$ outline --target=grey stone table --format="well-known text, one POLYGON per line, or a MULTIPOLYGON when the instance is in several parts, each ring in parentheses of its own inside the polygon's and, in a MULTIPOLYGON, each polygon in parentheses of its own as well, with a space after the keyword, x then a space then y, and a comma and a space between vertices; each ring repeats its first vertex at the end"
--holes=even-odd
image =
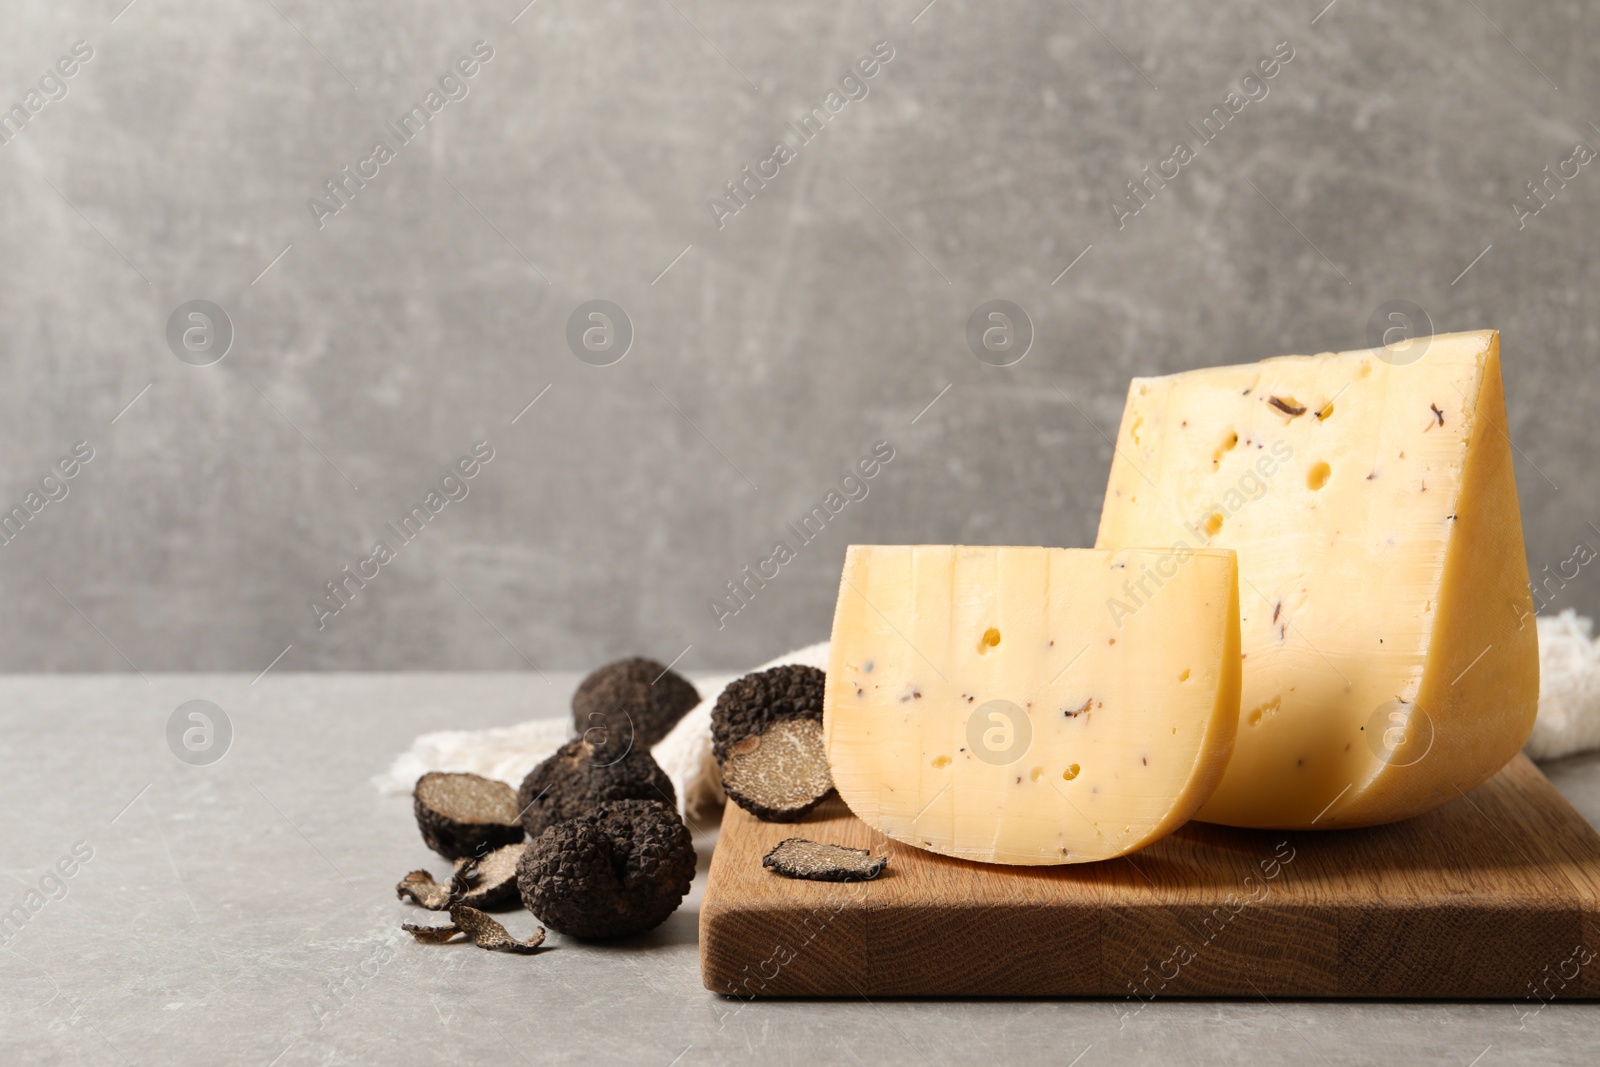
MULTIPOLYGON (((1475 1003, 1058 1000, 739 1002, 705 992, 697 974, 696 908, 714 838, 701 834, 696 892, 662 928, 627 942, 592 946, 552 935, 553 950, 531 958, 413 943, 398 925, 418 912, 394 900, 393 883, 414 866, 445 867, 421 845, 406 798, 380 795, 370 781, 421 730, 491 726, 563 711, 577 676, 524 674, 269 674, 255 681, 242 675, 29 676, 0 679, 0 808, 5 812, 0 911, 23 910, 0 930, 0 1063, 220 1064, 627 1063, 639 1065, 1008 1062, 1072 1064, 1326 1063, 1587 1064, 1600 1056, 1600 1005, 1475 1003), (167 747, 168 718, 181 703, 206 699, 225 710, 234 732, 226 755, 208 766, 185 765, 167 747)), ((1591 823, 1600 818, 1600 757, 1576 757, 1545 769, 1591 823)), ((515 934, 531 932, 532 917, 518 912, 506 920, 515 934)))

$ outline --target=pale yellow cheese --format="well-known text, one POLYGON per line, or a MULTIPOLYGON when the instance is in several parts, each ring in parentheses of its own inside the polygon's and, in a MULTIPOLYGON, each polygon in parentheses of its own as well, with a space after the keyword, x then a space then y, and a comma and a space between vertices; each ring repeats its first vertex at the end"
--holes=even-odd
POLYGON ((1011 864, 1058 864, 1104 859, 1133 851, 1175 830, 1200 806, 1222 775, 1236 727, 1239 687, 1238 588, 1233 553, 961 546, 851 546, 847 553, 833 628, 823 719, 830 766, 839 793, 856 816, 893 839, 962 859, 1011 864), (1111 604, 1136 580, 1160 585, 1141 610, 1119 614, 1111 604))
POLYGON ((1119 434, 1097 540, 1099 546, 1162 544, 1232 548, 1239 554, 1244 692, 1236 748, 1222 783, 1197 818, 1248 827, 1346 827, 1404 819, 1455 799, 1500 769, 1522 746, 1534 721, 1538 688, 1537 644, 1501 383, 1497 333, 1441 335, 1396 348, 1278 359, 1133 381, 1119 434))

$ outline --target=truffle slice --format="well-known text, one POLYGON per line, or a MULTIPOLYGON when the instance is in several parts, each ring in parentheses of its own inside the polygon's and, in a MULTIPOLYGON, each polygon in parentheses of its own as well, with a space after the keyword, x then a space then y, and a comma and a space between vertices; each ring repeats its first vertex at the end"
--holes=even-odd
POLYGON ((679 905, 689 889, 697 865, 690 834, 674 808, 653 800, 607 801, 590 813, 550 827, 528 844, 518 867, 518 882, 524 904, 541 921, 560 932, 579 938, 602 939, 641 933, 662 923, 679 905))
POLYGON ((528 773, 517 794, 522 823, 530 837, 536 837, 552 825, 592 812, 602 802, 632 799, 658 801, 676 807, 676 793, 670 780, 646 748, 637 748, 620 754, 579 737, 564 746, 528 773))
POLYGON ((579 685, 571 702, 576 731, 597 746, 625 752, 631 747, 651 747, 665 737, 684 714, 700 702, 700 694, 686 678, 653 659, 634 657, 607 664, 588 675, 579 685))
POLYGON ((747 737, 731 746, 721 766, 723 788, 729 798, 764 821, 791 822, 802 818, 834 790, 821 726, 810 720, 787 720, 773 724, 763 733, 747 737))
POLYGON ((545 939, 545 931, 541 926, 530 939, 522 941, 512 938, 503 925, 483 912, 469 906, 453 905, 450 910, 451 923, 443 926, 430 927, 407 923, 402 925, 402 929, 410 934, 421 944, 446 944, 464 932, 480 948, 517 954, 533 954, 545 939))
POLYGON ((874 879, 886 868, 888 860, 886 856, 872 857, 868 850, 851 848, 834 844, 825 844, 801 838, 790 838, 780 842, 761 859, 763 867, 790 878, 836 882, 856 882, 874 879))
POLYGON ((516 882, 516 865, 526 847, 526 842, 517 842, 495 850, 480 860, 456 859, 454 874, 449 885, 438 884, 429 871, 419 869, 408 873, 396 886, 397 898, 409 900, 428 910, 443 911, 458 903, 484 910, 497 910, 520 905, 516 882))
POLYGON ((510 786, 475 774, 431 772, 419 778, 414 791, 414 812, 425 843, 432 849, 450 859, 484 855, 493 849, 521 840, 524 831, 518 819, 517 795, 510 786))
POLYGON ((713 752, 720 768, 724 792, 740 806, 766 821, 796 821, 816 806, 833 790, 822 729, 822 708, 825 672, 810 666, 786 665, 746 675, 727 686, 718 699, 712 714, 713 752))
POLYGON ((518 862, 527 846, 527 842, 517 842, 497 849, 478 860, 457 861, 456 871, 451 884, 451 892, 456 903, 482 910, 497 910, 520 906, 516 877, 518 862))

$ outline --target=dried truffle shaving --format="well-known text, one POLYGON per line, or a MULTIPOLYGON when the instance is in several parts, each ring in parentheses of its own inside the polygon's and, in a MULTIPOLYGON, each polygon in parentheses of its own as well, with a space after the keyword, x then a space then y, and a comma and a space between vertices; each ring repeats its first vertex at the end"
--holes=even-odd
POLYGON ((747 810, 766 821, 793 821, 805 815, 833 790, 821 724, 809 719, 789 719, 772 724, 764 733, 746 738, 730 746, 722 765, 722 783, 727 796, 747 810))
POLYGON ((454 924, 436 927, 425 926, 409 923, 403 923, 401 929, 411 934, 419 943, 428 944, 443 944, 449 942, 458 935, 462 933, 461 929, 454 924))
POLYGON ((455 905, 449 911, 456 926, 469 935, 477 946, 486 950, 522 954, 533 954, 545 940, 546 932, 542 926, 527 940, 520 941, 512 937, 502 924, 482 911, 465 905, 455 905))
POLYGON ((402 929, 411 934, 420 944, 447 944, 459 935, 466 934, 477 946, 486 950, 522 954, 533 954, 542 944, 546 935, 544 928, 538 928, 532 937, 524 941, 512 938, 503 925, 482 911, 471 907, 457 904, 450 907, 451 925, 432 927, 408 923, 402 924, 402 929))
POLYGON ((761 859, 763 867, 790 878, 836 882, 855 882, 875 879, 887 867, 888 856, 873 857, 868 850, 822 843, 800 838, 790 838, 780 842, 761 859))
POLYGON ((409 898, 415 903, 429 910, 441 911, 447 908, 452 897, 452 887, 438 884, 428 871, 419 869, 408 873, 396 886, 397 899, 409 898))

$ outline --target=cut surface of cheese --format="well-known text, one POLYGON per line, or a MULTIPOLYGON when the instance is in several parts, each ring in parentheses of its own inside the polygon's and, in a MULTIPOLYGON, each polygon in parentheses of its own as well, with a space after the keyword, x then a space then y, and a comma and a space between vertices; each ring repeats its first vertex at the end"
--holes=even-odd
POLYGON ((1390 348, 1272 359, 1133 381, 1118 436, 1098 536, 1098 546, 1161 544, 1234 548, 1240 572, 1243 690, 1236 747, 1222 783, 1196 818, 1244 827, 1335 828, 1391 822, 1430 810, 1471 790, 1513 758, 1532 730, 1538 695, 1537 643, 1501 381, 1497 333, 1439 335, 1390 348))
POLYGON ((824 705, 824 730, 832 775, 840 796, 860 819, 893 839, 961 859, 1008 864, 1055 864, 1094 861, 1128 853, 1168 834, 1187 820, 1220 781, 1236 728, 1239 693, 1238 594, 1235 558, 1228 551, 1106 551, 1033 547, 851 546, 847 552, 834 622, 824 705), (1161 584, 1141 611, 1118 611, 1129 584, 1148 574, 1161 584))

